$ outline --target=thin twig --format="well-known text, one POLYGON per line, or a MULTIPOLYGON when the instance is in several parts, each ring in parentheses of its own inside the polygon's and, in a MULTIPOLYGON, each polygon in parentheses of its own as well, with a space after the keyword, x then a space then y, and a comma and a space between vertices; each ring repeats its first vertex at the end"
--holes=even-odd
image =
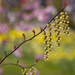
POLYGON ((37 65, 34 63, 33 65, 26 67, 24 67, 18 64, 10 63, 7 63, 0 65, 1 68, 1 66, 10 65, 14 65, 22 68, 23 69, 28 68, 32 68, 30 67, 37 65))

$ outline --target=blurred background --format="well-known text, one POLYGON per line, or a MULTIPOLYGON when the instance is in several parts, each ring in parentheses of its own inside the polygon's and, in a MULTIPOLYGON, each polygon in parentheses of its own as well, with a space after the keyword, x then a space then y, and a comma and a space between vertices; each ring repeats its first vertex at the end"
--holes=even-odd
MULTIPOLYGON (((55 14, 57 14, 57 12, 63 8, 64 4, 63 5, 63 0, 0 0, 0 58, 3 58, 5 56, 4 52, 10 53, 13 49, 14 45, 18 46, 23 40, 23 38, 22 34, 25 34, 26 38, 25 39, 31 38, 33 35, 32 30, 34 29, 36 33, 36 34, 40 31, 40 27, 44 27, 55 14)), ((62 33, 61 38, 62 36, 61 45, 60 49, 57 48, 57 43, 56 45, 54 34, 53 35, 53 41, 52 43, 53 47, 51 53, 49 57, 49 60, 45 62, 43 58, 44 58, 44 49, 43 38, 43 34, 41 34, 32 40, 28 42, 27 42, 21 46, 18 50, 8 57, 3 63, 16 63, 18 59, 20 61, 19 64, 23 66, 29 66, 33 64, 35 59, 40 59, 40 61, 36 64, 35 69, 35 71, 36 75, 75 75, 75 0, 65 0, 70 2, 69 3, 65 9, 67 12, 69 16, 69 21, 70 21, 69 25, 70 29, 70 36, 68 36, 62 33)), ((22 75, 21 68, 14 66, 8 66, 10 65, 6 66, 0 67, 0 75, 22 75)), ((29 70, 28 73, 30 74, 29 70)))

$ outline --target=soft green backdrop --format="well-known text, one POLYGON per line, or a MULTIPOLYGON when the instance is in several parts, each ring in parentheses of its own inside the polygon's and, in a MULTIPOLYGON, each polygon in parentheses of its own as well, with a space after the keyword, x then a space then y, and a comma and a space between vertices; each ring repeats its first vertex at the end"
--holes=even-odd
MULTIPOLYGON (((36 57, 36 55, 40 55, 39 56, 40 61, 37 63, 35 67, 39 73, 40 74, 35 74, 38 75, 75 75, 75 31, 70 31, 70 36, 66 35, 62 33, 61 37, 62 37, 60 50, 57 46, 55 40, 54 33, 53 36, 53 41, 52 43, 53 47, 48 61, 44 61, 43 57, 40 56, 44 55, 44 50, 45 52, 44 47, 43 38, 43 34, 40 34, 40 35, 36 37, 32 40, 28 42, 27 42, 20 47, 21 50, 17 50, 17 52, 9 56, 3 63, 7 63, 11 62, 12 63, 16 63, 18 59, 20 62, 18 63, 25 66, 29 66, 35 63, 34 62, 34 61, 36 57), (18 56, 15 55, 19 54, 18 55, 18 56)), ((13 50, 14 45, 16 45, 16 46, 20 44, 23 40, 22 32, 23 33, 25 33, 26 39, 27 39, 33 36, 33 34, 31 30, 27 31, 23 32, 25 31, 17 31, 13 29, 14 30, 11 30, 8 32, 4 34, 1 34, 0 37, 0 43, 1 43, 0 48, 0 57, 4 58, 3 57, 5 56, 4 51, 8 52, 7 53, 7 54, 11 51, 13 50), (5 39, 6 40, 8 41, 6 43, 2 43, 1 41, 5 39), (14 31, 14 35, 13 33, 14 31)), ((3 70, 3 75, 21 75, 22 73, 21 71, 22 69, 16 66, 8 66, 10 65, 1 67, 3 70)), ((38 28, 34 28, 37 34, 40 30, 39 28, 38 28)), ((29 69, 28 70, 29 72, 29 69)))

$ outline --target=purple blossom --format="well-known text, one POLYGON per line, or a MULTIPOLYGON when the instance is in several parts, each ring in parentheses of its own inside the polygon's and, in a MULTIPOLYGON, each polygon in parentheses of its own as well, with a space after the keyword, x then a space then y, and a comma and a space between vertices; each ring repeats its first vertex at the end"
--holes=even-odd
POLYGON ((0 23, 0 34, 5 33, 7 32, 8 28, 7 24, 3 23, 0 23))
POLYGON ((49 13, 51 12, 46 12, 45 9, 41 8, 43 9, 38 9, 33 11, 35 17, 37 17, 38 21, 45 22, 49 20, 50 16, 49 13))
POLYGON ((37 9, 33 11, 33 16, 35 17, 39 16, 37 15, 40 14, 40 9, 37 9))
POLYGON ((18 57, 23 57, 24 56, 22 52, 22 48, 18 48, 13 54, 18 57))
POLYGON ((52 11, 53 8, 54 10, 53 6, 46 6, 48 7, 44 8, 37 9, 33 11, 33 15, 36 17, 39 15, 44 14, 50 14, 52 11))
POLYGON ((4 69, 0 68, 0 75, 3 75, 3 70, 4 69))
POLYGON ((49 18, 49 14, 42 13, 37 16, 38 20, 38 21, 43 22, 44 22, 48 21, 50 17, 49 18))
POLYGON ((25 66, 26 66, 25 62, 21 62, 20 65, 24 67, 25 66))
POLYGON ((29 25, 24 23, 23 21, 20 21, 18 25, 16 23, 15 28, 17 30, 25 30, 23 31, 28 30, 32 29, 32 26, 29 25))
POLYGON ((47 13, 52 13, 50 12, 54 9, 53 6, 47 6, 45 9, 46 14, 47 13))
POLYGON ((33 11, 37 9, 39 6, 39 1, 36 1, 32 0, 30 1, 26 4, 22 6, 23 8, 24 11, 25 9, 25 13, 21 15, 25 20, 29 21, 35 18, 33 11))
POLYGON ((4 13, 5 11, 0 4, 0 13, 4 13))
POLYGON ((34 17, 32 13, 27 14, 29 13, 27 13, 23 15, 23 18, 28 21, 32 20, 34 17))
POLYGON ((42 54, 38 54, 34 57, 37 59, 44 59, 44 55, 42 54))
POLYGON ((33 10, 39 7, 39 3, 40 5, 39 1, 30 0, 27 4, 23 5, 22 8, 28 11, 29 10, 33 10))
POLYGON ((52 14, 56 13, 56 11, 54 7, 52 6, 47 6, 46 8, 42 8, 34 10, 33 13, 34 16, 37 17, 38 21, 45 22, 49 20, 50 18, 50 12, 52 14), (53 11, 53 12, 52 13, 52 11, 53 11))

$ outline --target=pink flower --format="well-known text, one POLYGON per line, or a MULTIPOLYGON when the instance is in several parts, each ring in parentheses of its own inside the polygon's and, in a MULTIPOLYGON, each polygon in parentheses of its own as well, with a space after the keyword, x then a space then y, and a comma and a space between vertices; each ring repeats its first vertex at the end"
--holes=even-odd
POLYGON ((37 16, 38 20, 38 21, 43 22, 44 22, 48 21, 50 17, 49 16, 51 15, 48 14, 42 13, 37 16))
POLYGON ((26 4, 22 6, 25 11, 25 13, 21 15, 26 21, 29 21, 35 18, 33 11, 39 7, 39 1, 36 1, 32 0, 30 1, 26 4))
POLYGON ((0 4, 0 13, 2 13, 2 15, 5 11, 0 4))
POLYGON ((34 17, 32 13, 28 14, 27 13, 23 15, 23 18, 28 21, 32 20, 34 17))
POLYGON ((28 30, 32 29, 32 26, 24 23, 23 21, 20 21, 18 25, 15 25, 15 29, 18 30, 25 30, 23 31, 28 30))
POLYGON ((5 33, 7 32, 8 28, 7 24, 0 23, 0 34, 5 33))
POLYGON ((34 10, 34 15, 37 17, 38 21, 44 22, 48 21, 50 17, 49 13, 44 10, 46 9, 40 9, 35 11, 34 10))
POLYGON ((23 8, 24 9, 28 11, 29 10, 33 10, 39 7, 39 3, 40 5, 39 1, 30 0, 28 3, 22 6, 23 8))
POLYGON ((18 57, 23 57, 22 49, 20 48, 18 48, 13 54, 18 57))
POLYGON ((37 59, 44 59, 44 55, 42 54, 38 54, 34 57, 37 59))
POLYGON ((4 69, 0 68, 0 75, 3 75, 3 70, 4 69))
POLYGON ((26 66, 25 62, 21 62, 20 65, 24 67, 26 66))

